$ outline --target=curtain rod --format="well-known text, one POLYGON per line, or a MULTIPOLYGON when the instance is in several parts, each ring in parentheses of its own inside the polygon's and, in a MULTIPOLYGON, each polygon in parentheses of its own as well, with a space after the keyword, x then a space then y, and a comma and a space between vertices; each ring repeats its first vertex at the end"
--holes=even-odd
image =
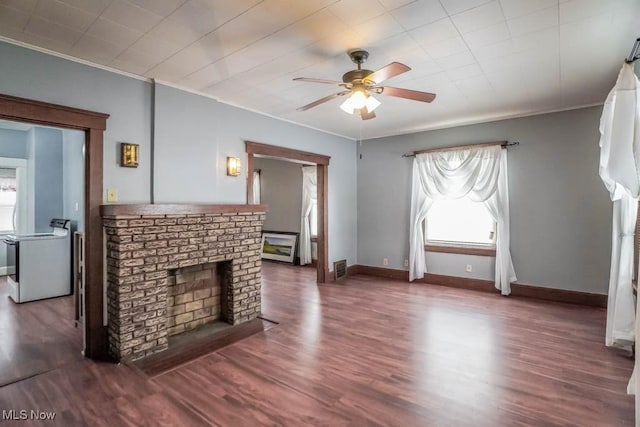
POLYGON ((635 42, 629 55, 625 60, 626 63, 630 64, 639 59, 640 59, 640 38, 637 38, 635 42))
POLYGON ((500 145, 504 149, 510 146, 520 145, 520 143, 516 141, 512 142, 504 141, 499 141, 493 142, 466 145, 450 147, 437 148, 414 151, 413 153, 407 153, 402 155, 402 157, 414 157, 418 154, 428 153, 435 152, 443 152, 454 151, 484 147, 495 146, 500 145))

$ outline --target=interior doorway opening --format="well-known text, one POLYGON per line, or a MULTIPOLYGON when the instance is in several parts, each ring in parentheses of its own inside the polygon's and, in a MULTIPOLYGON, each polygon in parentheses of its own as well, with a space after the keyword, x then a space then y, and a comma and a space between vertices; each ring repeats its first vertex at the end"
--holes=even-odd
POLYGON ((257 194, 254 190, 255 181, 254 172, 255 157, 278 159, 316 166, 316 184, 317 192, 315 209, 317 228, 316 242, 317 252, 316 274, 318 283, 325 283, 329 275, 328 261, 328 169, 330 157, 313 153, 248 141, 245 142, 247 157, 247 204, 256 204, 257 194))

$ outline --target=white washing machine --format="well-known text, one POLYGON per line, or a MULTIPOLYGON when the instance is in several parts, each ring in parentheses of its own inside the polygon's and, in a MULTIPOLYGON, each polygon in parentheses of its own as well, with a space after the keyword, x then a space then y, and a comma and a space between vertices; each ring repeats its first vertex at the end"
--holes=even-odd
POLYGON ((11 288, 10 296, 14 302, 20 303, 67 295, 71 294, 71 275, 70 266, 71 246, 69 228, 69 220, 53 218, 50 223, 53 232, 18 235, 9 235, 3 240, 7 247, 7 268, 14 273, 8 275, 8 282, 11 288))

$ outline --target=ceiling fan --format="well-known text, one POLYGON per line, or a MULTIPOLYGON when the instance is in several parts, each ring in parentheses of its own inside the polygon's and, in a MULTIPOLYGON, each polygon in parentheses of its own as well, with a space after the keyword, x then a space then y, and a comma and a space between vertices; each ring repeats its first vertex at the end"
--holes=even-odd
POLYGON ((376 117, 374 111, 381 103, 371 95, 378 94, 397 97, 429 103, 435 99, 436 95, 432 93, 424 92, 401 88, 379 85, 386 80, 411 70, 411 68, 399 62, 393 62, 376 71, 362 69, 362 64, 368 59, 369 53, 361 49, 354 49, 347 52, 352 61, 357 65, 357 69, 345 73, 342 77, 342 82, 331 80, 298 77, 292 80, 299 81, 328 84, 335 84, 344 88, 345 90, 322 98, 299 108, 298 111, 305 111, 338 97, 349 95, 340 107, 344 111, 350 114, 357 114, 365 121, 376 117))

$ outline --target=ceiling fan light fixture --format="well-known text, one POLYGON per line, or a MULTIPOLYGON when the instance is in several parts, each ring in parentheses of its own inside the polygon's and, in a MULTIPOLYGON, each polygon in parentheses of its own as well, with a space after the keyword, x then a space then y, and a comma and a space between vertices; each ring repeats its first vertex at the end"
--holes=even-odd
POLYGON ((353 114, 354 112, 353 102, 350 95, 340 106, 340 108, 345 112, 349 114, 353 114))
POLYGON ((377 107, 381 105, 381 102, 377 100, 377 99, 370 95, 370 96, 367 97, 365 107, 367 108, 368 112, 373 112, 377 107))
POLYGON ((356 90, 341 104, 340 108, 344 111, 349 114, 354 114, 360 110, 361 108, 366 107, 369 112, 371 112, 375 109, 381 104, 378 100, 371 96, 360 90, 356 90))

